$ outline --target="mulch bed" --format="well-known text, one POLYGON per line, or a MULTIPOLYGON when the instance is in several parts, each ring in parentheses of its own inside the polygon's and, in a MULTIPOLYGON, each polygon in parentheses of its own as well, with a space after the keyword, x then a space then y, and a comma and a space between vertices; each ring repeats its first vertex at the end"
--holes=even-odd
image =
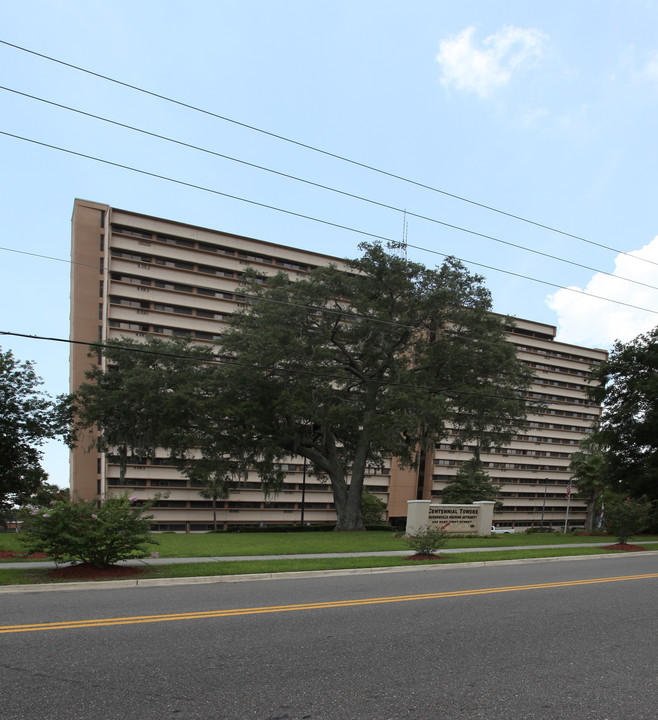
POLYGON ((104 568, 99 568, 86 564, 80 564, 58 568, 50 572, 49 575, 53 579, 70 581, 75 580, 105 580, 128 579, 141 575, 145 572, 145 568, 112 565, 104 568))
POLYGON ((617 543, 612 545, 606 546, 603 549, 619 551, 644 551, 645 549, 644 547, 632 544, 624 543, 617 543))
POLYGON ((19 552, 11 550, 0 550, 0 560, 3 559, 47 559, 48 557, 46 553, 35 553, 28 555, 23 552, 19 552))

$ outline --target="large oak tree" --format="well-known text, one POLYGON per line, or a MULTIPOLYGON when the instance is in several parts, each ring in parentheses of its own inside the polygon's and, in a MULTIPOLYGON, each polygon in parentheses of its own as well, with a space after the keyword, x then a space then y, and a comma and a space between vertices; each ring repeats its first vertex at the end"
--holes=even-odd
MULTIPOLYGON (((124 417, 121 437, 107 431, 112 428, 102 394, 103 382, 97 371, 78 396, 83 416, 90 425, 100 420, 108 447, 121 438, 124 452, 160 444, 178 458, 183 467, 214 458, 221 468, 256 468, 267 488, 275 490, 282 477, 277 464, 295 455, 307 458, 311 471, 331 482, 339 529, 362 528, 361 499, 366 469, 383 465, 390 455, 411 466, 421 450, 432 454, 435 443, 451 431, 457 444, 474 439, 477 449, 506 444, 524 421, 529 372, 506 339, 504 320, 491 312, 491 297, 480 277, 470 274, 457 260, 447 259, 441 267, 433 270, 390 254, 378 245, 363 245, 363 257, 349 262, 349 273, 334 266, 319 268, 294 281, 283 273, 253 280, 246 290, 246 307, 234 317, 216 349, 219 364, 199 363, 178 376, 170 370, 171 358, 157 364, 156 379, 144 383, 156 393, 155 399, 143 402, 144 392, 136 387, 138 429, 131 440, 130 420, 124 417), (148 416, 161 408, 154 426, 148 425, 148 416)), ((126 395, 120 392, 110 403, 121 414, 126 395)), ((113 351, 114 373, 123 373, 118 351, 113 351)), ((185 354, 181 345, 171 348, 170 355, 185 354)))

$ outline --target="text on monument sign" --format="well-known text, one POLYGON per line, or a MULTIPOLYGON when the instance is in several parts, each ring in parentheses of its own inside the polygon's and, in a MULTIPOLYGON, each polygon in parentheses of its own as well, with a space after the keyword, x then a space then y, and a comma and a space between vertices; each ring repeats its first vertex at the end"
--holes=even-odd
POLYGON ((477 531, 478 508, 471 508, 439 506, 430 506, 429 511, 429 526, 450 524, 444 529, 449 533, 467 533, 477 531))

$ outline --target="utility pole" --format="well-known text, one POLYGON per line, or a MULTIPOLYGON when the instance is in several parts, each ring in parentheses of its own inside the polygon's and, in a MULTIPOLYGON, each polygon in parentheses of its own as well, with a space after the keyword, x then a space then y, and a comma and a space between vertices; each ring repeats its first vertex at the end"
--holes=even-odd
POLYGON ((304 523, 305 498, 306 482, 307 460, 308 458, 304 457, 303 468, 302 494, 301 507, 301 524, 303 527, 304 523))
POLYGON ((543 529, 544 525, 544 521, 546 502, 548 479, 549 478, 545 478, 545 489, 544 493, 542 510, 541 521, 541 528, 543 529))

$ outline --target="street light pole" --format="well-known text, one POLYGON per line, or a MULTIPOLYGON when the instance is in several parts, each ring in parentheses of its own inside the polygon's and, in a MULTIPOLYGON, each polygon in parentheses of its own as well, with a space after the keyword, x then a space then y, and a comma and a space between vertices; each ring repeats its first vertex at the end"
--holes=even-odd
POLYGON ((544 493, 542 510, 541 521, 541 528, 543 529, 544 525, 544 521, 545 511, 546 502, 547 490, 548 478, 545 478, 545 489, 544 493))
POLYGON ((566 491, 567 505, 566 509, 566 513, 564 527, 564 533, 567 532, 569 512, 570 498, 572 490, 572 477, 570 477, 569 480, 566 491))
POLYGON ((304 523, 305 498, 306 482, 307 460, 308 458, 304 457, 303 468, 302 494, 301 507, 301 524, 303 527, 304 523))

